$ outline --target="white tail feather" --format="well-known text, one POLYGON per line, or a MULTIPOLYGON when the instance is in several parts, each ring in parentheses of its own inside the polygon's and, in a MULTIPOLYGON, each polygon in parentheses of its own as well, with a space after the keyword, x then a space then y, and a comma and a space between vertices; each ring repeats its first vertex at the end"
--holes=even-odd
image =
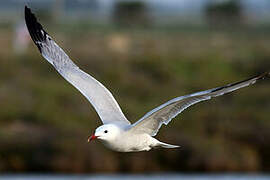
POLYGON ((169 148, 178 148, 181 146, 168 144, 167 143, 159 142, 158 146, 156 147, 169 148))

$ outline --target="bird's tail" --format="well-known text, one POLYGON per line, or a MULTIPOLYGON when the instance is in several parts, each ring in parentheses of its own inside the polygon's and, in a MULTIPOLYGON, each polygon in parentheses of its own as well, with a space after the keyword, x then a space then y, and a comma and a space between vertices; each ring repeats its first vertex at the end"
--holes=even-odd
POLYGON ((181 146, 168 144, 167 143, 159 142, 158 147, 167 148, 178 148, 181 146))

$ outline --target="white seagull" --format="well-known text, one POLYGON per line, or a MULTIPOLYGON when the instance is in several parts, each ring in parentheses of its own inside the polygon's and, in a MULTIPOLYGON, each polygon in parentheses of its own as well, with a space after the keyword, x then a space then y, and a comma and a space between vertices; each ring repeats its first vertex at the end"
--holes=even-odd
POLYGON ((208 100, 214 97, 222 95, 253 84, 258 80, 263 79, 270 75, 269 71, 255 77, 239 82, 220 87, 175 98, 163 104, 147 113, 140 119, 136 122, 132 124, 127 119, 120 108, 118 104, 108 89, 106 89, 103 85, 90 75, 84 72, 77 66, 73 62, 68 56, 45 31, 34 15, 28 7, 25 7, 25 19, 28 30, 32 39, 42 55, 48 62, 52 64, 57 71, 70 83, 82 93, 89 101, 93 106, 104 124, 95 130, 94 134, 89 137, 88 141, 96 139, 100 140, 107 147, 115 151, 123 152, 148 151, 153 148, 177 148, 178 146, 165 143, 153 138, 158 132, 162 124, 166 125, 175 117, 184 110, 192 105, 202 101, 208 100))

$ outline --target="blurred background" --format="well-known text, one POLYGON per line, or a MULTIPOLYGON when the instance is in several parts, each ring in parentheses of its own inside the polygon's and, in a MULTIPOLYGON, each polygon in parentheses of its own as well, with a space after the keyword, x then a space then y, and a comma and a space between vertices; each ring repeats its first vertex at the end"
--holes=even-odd
POLYGON ((163 149, 137 153, 119 153, 110 151, 99 142, 87 143, 87 138, 101 123, 98 116, 88 101, 73 87, 69 84, 43 59, 30 39, 24 23, 24 6, 28 5, 36 15, 45 29, 67 53, 80 68, 92 75, 109 89, 117 100, 130 121, 135 122, 147 112, 161 104, 175 97, 239 81, 270 70, 270 1, 266 0, 96 0, 31 0, 0 1, 0 173, 126 173, 171 172, 175 173, 206 172, 214 173, 221 172, 253 172, 270 173, 270 122, 269 118, 270 100, 270 81, 266 80, 228 95, 223 96, 193 106, 178 116, 167 126, 163 126, 157 137, 161 141, 181 145, 180 149, 163 149))

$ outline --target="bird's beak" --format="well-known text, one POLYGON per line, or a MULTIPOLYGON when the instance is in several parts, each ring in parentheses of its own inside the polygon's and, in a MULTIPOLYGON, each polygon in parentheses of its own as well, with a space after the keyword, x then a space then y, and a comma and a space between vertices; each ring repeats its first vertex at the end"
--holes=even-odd
POLYGON ((93 140, 98 138, 99 137, 94 135, 96 134, 92 134, 92 135, 88 137, 88 142, 92 141, 93 140))

